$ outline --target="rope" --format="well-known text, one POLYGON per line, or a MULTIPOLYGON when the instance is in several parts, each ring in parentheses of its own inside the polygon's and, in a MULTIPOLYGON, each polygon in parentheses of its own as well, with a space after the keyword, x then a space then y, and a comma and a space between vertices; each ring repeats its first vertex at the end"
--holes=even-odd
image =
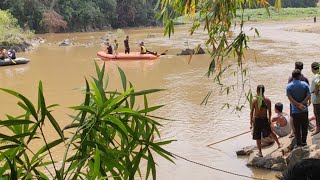
POLYGON ((211 144, 207 145, 207 147, 220 143, 228 140, 245 134, 252 132, 251 131, 247 131, 245 132, 244 132, 240 134, 233 136, 223 140, 215 142, 211 144))
POLYGON ((253 177, 249 176, 236 173, 224 170, 217 168, 207 165, 193 161, 178 155, 173 153, 170 153, 173 155, 177 157, 192 163, 195 164, 205 167, 218 171, 233 175, 246 178, 250 179, 261 180, 266 180, 268 179, 253 177))

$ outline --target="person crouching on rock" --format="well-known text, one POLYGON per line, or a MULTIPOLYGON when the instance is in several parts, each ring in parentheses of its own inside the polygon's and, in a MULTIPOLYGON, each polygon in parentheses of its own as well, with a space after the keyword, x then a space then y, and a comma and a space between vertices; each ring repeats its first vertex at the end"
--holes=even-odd
POLYGON ((274 131, 279 137, 283 137, 288 135, 291 133, 290 118, 287 113, 282 112, 283 108, 283 104, 279 102, 275 104, 275 110, 276 116, 272 118, 272 122, 274 131))
POLYGON ((271 103, 270 99, 264 96, 264 93, 265 89, 263 85, 258 85, 257 88, 257 97, 253 100, 250 113, 250 128, 251 130, 253 124, 253 139, 256 140, 257 147, 259 151, 256 156, 263 157, 261 147, 261 136, 264 137, 270 136, 271 137, 275 140, 278 145, 278 149, 279 147, 280 149, 281 145, 279 142, 277 137, 271 128, 271 103), (253 118, 254 115, 254 120, 253 118))

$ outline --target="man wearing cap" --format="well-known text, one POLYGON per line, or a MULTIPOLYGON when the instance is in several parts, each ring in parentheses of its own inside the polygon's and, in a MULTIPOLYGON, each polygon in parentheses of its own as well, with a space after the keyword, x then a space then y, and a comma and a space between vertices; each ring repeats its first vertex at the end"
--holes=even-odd
POLYGON ((320 77, 318 73, 319 71, 319 63, 317 62, 313 62, 311 65, 311 69, 314 76, 312 80, 310 88, 311 94, 311 100, 313 105, 314 113, 316 121, 316 128, 312 135, 314 135, 320 132, 320 100, 319 87, 318 82, 319 84, 319 79, 320 77))

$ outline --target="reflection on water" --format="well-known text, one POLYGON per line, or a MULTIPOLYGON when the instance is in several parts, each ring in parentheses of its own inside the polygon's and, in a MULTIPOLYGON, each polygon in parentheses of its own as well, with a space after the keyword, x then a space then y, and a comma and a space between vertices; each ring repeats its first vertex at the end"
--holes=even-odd
MULTIPOLYGON (((275 172, 251 169, 245 166, 247 158, 237 158, 235 151, 247 145, 254 145, 255 143, 248 134, 208 147, 207 145, 243 132, 247 131, 249 127, 249 107, 245 107, 242 112, 235 114, 227 109, 221 109, 223 103, 237 104, 237 93, 232 93, 228 96, 220 95, 218 86, 204 76, 211 59, 208 55, 195 55, 189 65, 189 56, 174 56, 183 48, 190 48, 204 42, 206 36, 202 31, 191 37, 187 36, 187 28, 182 27, 177 29, 172 39, 162 36, 163 29, 159 28, 131 29, 126 29, 125 33, 130 35, 131 47, 132 51, 138 51, 139 47, 135 42, 144 41, 148 49, 160 52, 169 50, 167 55, 152 61, 111 61, 105 62, 110 81, 109 88, 122 90, 117 67, 124 69, 128 79, 134 84, 136 90, 159 88, 166 90, 149 97, 151 104, 167 104, 155 114, 176 121, 160 121, 164 125, 161 129, 162 139, 176 139, 177 141, 167 146, 168 150, 193 161, 224 170, 248 176, 270 179, 274 179, 275 172), (212 96, 207 106, 200 106, 201 102, 209 91, 213 91, 212 96), (156 35, 152 38, 147 37, 146 32, 156 35)), ((42 79, 44 86, 44 93, 47 98, 47 104, 57 103, 61 105, 53 112, 62 126, 71 123, 66 114, 74 112, 65 107, 79 104, 83 99, 83 95, 78 89, 84 86, 84 76, 95 75, 94 60, 103 40, 101 38, 106 32, 93 33, 55 34, 42 35, 48 42, 31 52, 17 54, 31 59, 30 64, 7 67, 0 67, 0 87, 12 89, 22 93, 36 102, 38 81, 42 79), (67 38, 77 43, 88 43, 87 46, 58 47, 57 43, 67 38)), ((250 84, 253 88, 258 84, 264 84, 266 88, 266 95, 270 97, 273 103, 282 101, 288 111, 288 102, 285 96, 285 88, 287 79, 294 67, 294 62, 301 59, 308 68, 314 60, 315 52, 319 52, 319 44, 313 40, 317 35, 283 31, 283 26, 290 26, 290 24, 255 24, 259 29, 262 39, 255 39, 251 44, 251 48, 258 50, 254 52, 250 51, 246 56, 250 72, 250 84)), ((177 158, 173 164, 156 156, 158 164, 158 179, 246 179, 208 168, 177 158)), ((4 117, 4 113, 16 115, 21 112, 16 107, 16 100, 8 95, 0 92, 1 110, 0 117, 4 117)), ((46 132, 50 134, 48 138, 53 139, 55 134, 53 129, 47 126, 46 132)), ((118 38, 120 51, 123 51, 123 37, 113 36, 118 38)), ((61 149, 55 149, 55 157, 59 158, 63 153, 61 149)), ((308 78, 312 75, 309 69, 305 68, 304 73, 308 78)), ((227 83, 235 81, 231 78, 226 78, 227 83)), ((100 67, 104 62, 96 61, 100 67)), ((115 35, 116 31, 110 34, 115 35)))

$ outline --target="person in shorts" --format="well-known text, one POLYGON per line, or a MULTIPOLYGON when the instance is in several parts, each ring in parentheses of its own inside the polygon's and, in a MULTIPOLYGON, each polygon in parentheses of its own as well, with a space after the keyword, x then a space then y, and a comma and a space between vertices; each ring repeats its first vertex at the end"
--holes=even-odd
POLYGON ((257 156, 262 157, 263 157, 261 147, 261 138, 264 137, 271 137, 275 140, 278 145, 278 148, 282 147, 281 146, 276 135, 274 133, 271 128, 271 103, 270 99, 264 96, 264 93, 265 89, 263 85, 258 85, 257 88, 257 97, 253 100, 250 113, 250 130, 253 126, 253 139, 257 141, 256 142, 258 150, 257 156))

